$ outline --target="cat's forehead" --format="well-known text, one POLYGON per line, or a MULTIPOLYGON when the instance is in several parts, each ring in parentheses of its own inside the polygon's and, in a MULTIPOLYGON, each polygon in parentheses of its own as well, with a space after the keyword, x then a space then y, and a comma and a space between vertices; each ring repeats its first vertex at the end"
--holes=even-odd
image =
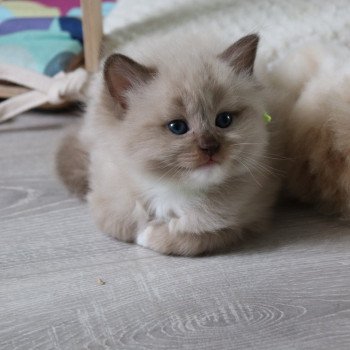
POLYGON ((230 68, 221 63, 211 65, 206 62, 191 68, 185 66, 181 72, 181 67, 177 70, 176 74, 167 76, 166 74, 161 78, 165 83, 167 91, 170 98, 168 102, 184 114, 196 115, 197 114, 202 115, 209 112, 216 111, 221 108, 235 108, 237 104, 241 103, 245 93, 245 88, 242 89, 242 80, 234 74, 230 68))
POLYGON ((202 115, 209 111, 215 110, 224 98, 227 92, 224 86, 220 84, 212 82, 208 82, 201 85, 197 83, 193 89, 189 86, 184 86, 177 89, 174 93, 171 103, 184 115, 188 114, 191 115, 202 115))
POLYGON ((151 66, 155 68, 158 73, 150 84, 142 89, 139 98, 132 108, 137 108, 137 113, 145 116, 145 120, 155 120, 164 121, 181 116, 201 120, 212 116, 214 118, 217 113, 242 109, 251 103, 252 98, 255 94, 255 85, 249 77, 236 74, 228 64, 220 59, 216 54, 197 55, 182 55, 170 60, 154 61, 151 66), (147 109, 148 113, 144 113, 147 109))

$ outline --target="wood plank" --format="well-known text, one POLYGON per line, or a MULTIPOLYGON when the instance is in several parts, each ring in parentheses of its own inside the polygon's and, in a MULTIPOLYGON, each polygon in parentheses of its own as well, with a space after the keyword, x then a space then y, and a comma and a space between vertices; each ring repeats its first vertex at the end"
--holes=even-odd
POLYGON ((0 349, 8 350, 47 349, 224 349, 350 349, 350 230, 348 225, 335 219, 322 216, 309 208, 291 203, 279 204, 271 231, 263 236, 252 238, 229 254, 197 258, 166 257, 140 247, 118 242, 102 234, 95 228, 85 204, 69 196, 54 175, 54 151, 65 127, 76 121, 76 118, 32 114, 0 126, 0 294, 0 349), (103 279, 107 284, 100 285, 97 278, 103 279))

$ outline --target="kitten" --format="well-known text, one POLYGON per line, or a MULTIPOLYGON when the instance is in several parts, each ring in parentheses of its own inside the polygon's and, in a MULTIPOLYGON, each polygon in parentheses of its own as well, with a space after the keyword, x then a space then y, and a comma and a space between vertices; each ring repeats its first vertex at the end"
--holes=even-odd
POLYGON ((245 231, 262 229, 267 221, 278 187, 278 180, 271 175, 271 160, 269 156, 269 134, 263 118, 265 110, 263 90, 253 76, 253 68, 259 39, 257 35, 247 35, 224 50, 219 44, 212 41, 186 40, 182 42, 170 41, 153 46, 143 47, 142 53, 136 61, 122 54, 112 54, 104 63, 103 77, 98 78, 91 90, 92 94, 82 129, 74 140, 70 139, 64 146, 66 157, 78 159, 77 170, 60 154, 58 167, 66 185, 76 192, 87 188, 81 169, 88 168, 89 191, 87 197, 92 213, 100 229, 123 241, 132 242, 165 254, 184 255, 197 255, 231 247, 245 231), (84 185, 77 189, 76 184, 83 180, 84 185), (66 170, 72 167, 69 175, 66 170))
POLYGON ((350 69, 346 62, 350 56, 350 50, 345 47, 336 47, 323 44, 314 44, 295 49, 275 63, 265 75, 265 83, 275 90, 274 98, 271 104, 272 113, 280 123, 281 140, 284 140, 285 155, 289 160, 286 164, 286 187, 290 195, 302 201, 317 204, 324 212, 341 215, 346 218, 350 218, 350 69))

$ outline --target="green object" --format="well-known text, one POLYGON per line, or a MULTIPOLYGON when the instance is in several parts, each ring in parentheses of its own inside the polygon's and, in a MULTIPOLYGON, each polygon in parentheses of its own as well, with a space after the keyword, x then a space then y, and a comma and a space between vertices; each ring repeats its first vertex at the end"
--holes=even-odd
POLYGON ((264 120, 266 124, 270 123, 272 120, 272 118, 266 111, 263 116, 264 120))

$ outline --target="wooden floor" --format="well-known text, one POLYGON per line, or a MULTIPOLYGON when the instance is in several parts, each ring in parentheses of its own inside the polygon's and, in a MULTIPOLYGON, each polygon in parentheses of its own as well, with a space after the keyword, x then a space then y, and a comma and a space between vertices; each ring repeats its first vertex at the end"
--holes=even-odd
POLYGON ((15 122, 0 126, 0 350, 55 349, 267 349, 350 349, 350 226, 332 219, 320 216, 308 208, 291 204, 278 206, 273 228, 269 234, 252 240, 230 254, 198 258, 166 257, 137 246, 120 243, 98 232, 91 219, 86 205, 69 196, 53 173, 53 155, 57 142, 65 127, 77 120, 67 116, 32 114, 18 118, 15 122))

